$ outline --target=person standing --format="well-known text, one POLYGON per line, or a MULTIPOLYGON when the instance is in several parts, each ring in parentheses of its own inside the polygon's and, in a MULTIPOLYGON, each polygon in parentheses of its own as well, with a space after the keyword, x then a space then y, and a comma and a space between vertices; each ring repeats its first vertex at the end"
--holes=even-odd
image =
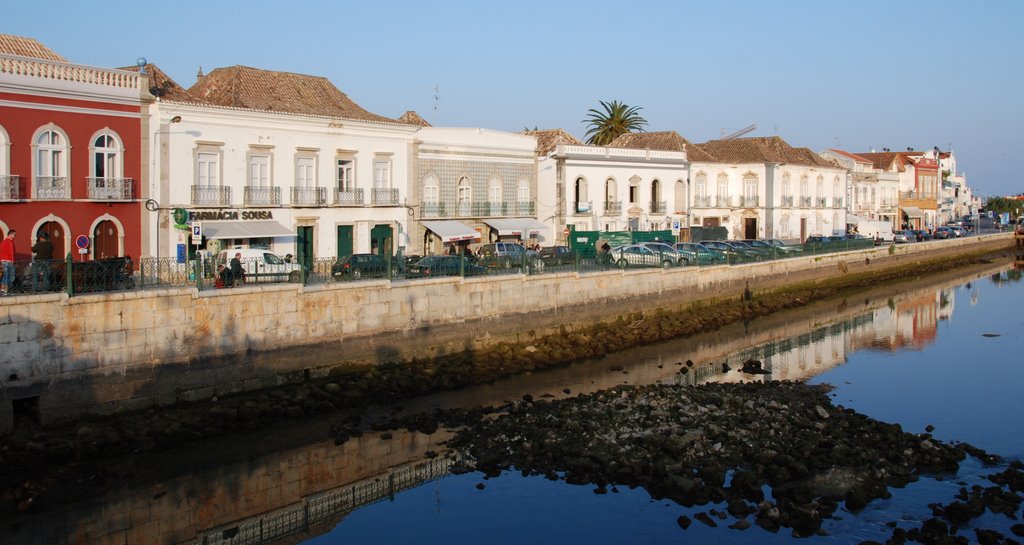
POLYGON ((231 285, 236 286, 241 285, 244 281, 244 273, 241 262, 241 254, 239 251, 230 262, 231 280, 231 285))
POLYGON ((15 274, 15 248, 14 243, 16 235, 16 231, 11 229, 0 243, 0 265, 2 265, 2 280, 0 280, 0 296, 6 296, 13 285, 15 274))
POLYGON ((52 268, 53 250, 53 246, 46 232, 40 231, 37 236, 37 242, 32 246, 33 258, 32 268, 33 290, 38 292, 41 291, 45 292, 50 290, 50 279, 52 268))

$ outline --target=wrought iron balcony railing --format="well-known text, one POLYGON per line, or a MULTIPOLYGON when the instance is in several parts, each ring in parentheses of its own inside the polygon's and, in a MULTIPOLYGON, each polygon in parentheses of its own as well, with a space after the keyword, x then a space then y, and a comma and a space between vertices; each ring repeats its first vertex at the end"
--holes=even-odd
POLYGON ((842 208, 843 206, 843 198, 839 197, 833 197, 832 201, 833 207, 834 208, 842 208))
POLYGON ((23 197, 24 193, 19 175, 0 175, 0 201, 14 201, 19 200, 23 197))
POLYGON ((445 217, 446 213, 446 208, 444 203, 436 202, 429 202, 421 204, 421 216, 424 218, 434 218, 445 217))
POLYGON ((620 215, 622 211, 622 205, 621 201, 605 201, 603 206, 605 215, 620 215))
POLYGON ((91 177, 87 178, 89 199, 129 201, 133 198, 133 182, 131 178, 101 178, 91 177))
POLYGON ((650 204, 650 213, 655 214, 664 214, 667 209, 667 201, 652 201, 650 204))
POLYGON ((694 198, 694 208, 706 208, 711 206, 711 197, 707 196, 698 196, 694 198))
POLYGON ((754 196, 743 196, 741 199, 743 207, 759 207, 759 196, 754 196))
POLYGON ((818 197, 816 200, 816 207, 819 208, 825 208, 827 205, 827 201, 828 201, 827 197, 818 197))
POLYGON ((377 206, 393 206, 399 204, 399 190, 396 188, 372 188, 371 193, 371 204, 377 206))
POLYGON ((805 208, 810 208, 812 205, 812 197, 808 196, 800 196, 799 201, 800 207, 805 208))
POLYGON ((361 206, 364 204, 363 189, 344 190, 334 189, 334 204, 338 206, 361 206))
POLYGON ((716 206, 720 208, 727 208, 731 207, 731 200, 729 196, 716 196, 716 206))
POLYGON ((35 176, 34 198, 41 200, 51 200, 70 199, 71 197, 68 181, 66 177, 49 176, 35 176))
POLYGON ((191 188, 191 201, 193 205, 204 206, 225 206, 230 204, 231 200, 231 187, 227 186, 217 186, 193 185, 191 188))
POLYGON ((327 189, 323 187, 297 187, 293 186, 291 189, 290 202, 292 206, 322 207, 327 205, 327 189))
POLYGON ((592 201, 578 201, 573 204, 573 213, 578 215, 581 214, 589 214, 592 209, 592 201))
POLYGON ((279 206, 281 203, 281 188, 272 186, 246 186, 244 189, 243 203, 248 206, 279 206))
POLYGON ((791 194, 790 196, 785 196, 781 197, 781 207, 789 208, 793 207, 794 198, 791 194))

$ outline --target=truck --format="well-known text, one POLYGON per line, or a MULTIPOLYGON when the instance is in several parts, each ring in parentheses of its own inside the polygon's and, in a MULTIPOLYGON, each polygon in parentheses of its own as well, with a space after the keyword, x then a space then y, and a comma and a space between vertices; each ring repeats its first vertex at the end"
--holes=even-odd
POLYGON ((894 243, 894 233, 891 225, 888 221, 869 220, 865 220, 858 223, 858 232, 865 237, 874 239, 876 245, 883 243, 894 243))

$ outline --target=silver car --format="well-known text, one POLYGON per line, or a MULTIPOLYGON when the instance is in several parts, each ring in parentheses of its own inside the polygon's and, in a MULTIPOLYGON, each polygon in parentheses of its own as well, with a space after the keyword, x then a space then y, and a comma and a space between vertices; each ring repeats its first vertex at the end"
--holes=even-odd
POLYGON ((611 250, 612 260, 619 268, 636 267, 654 267, 669 268, 677 265, 677 258, 674 252, 671 255, 653 250, 642 244, 631 244, 612 248, 611 250))

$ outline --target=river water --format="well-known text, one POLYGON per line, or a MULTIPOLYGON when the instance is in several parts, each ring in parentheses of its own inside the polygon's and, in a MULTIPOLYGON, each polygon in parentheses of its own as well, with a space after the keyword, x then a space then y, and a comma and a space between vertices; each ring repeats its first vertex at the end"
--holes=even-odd
MULTIPOLYGON (((715 506, 688 509, 667 501, 653 501, 644 490, 623 488, 596 495, 593 488, 507 472, 491 480, 478 473, 449 475, 445 457, 429 457, 428 451, 442 452, 446 431, 426 435, 409 432, 370 433, 336 446, 327 431, 333 417, 201 444, 183 451, 117 462, 95 472, 100 484, 83 499, 24 513, 0 513, 0 543, 284 544, 481 543, 858 543, 869 538, 884 543, 890 534, 889 520, 911 527, 931 516, 927 503, 952 501, 959 487, 980 482, 992 470, 969 458, 955 476, 925 477, 854 515, 841 509, 823 526, 828 535, 797 539, 783 529, 773 534, 754 526, 744 531, 695 523, 684 531, 675 520, 715 506)), ((1008 459, 1024 459, 1024 434, 1018 421, 1024 412, 1024 358, 1019 358, 1024 328, 1024 282, 1009 265, 990 265, 885 287, 732 326, 708 334, 638 348, 598 360, 407 401, 400 407, 376 407, 372 414, 414 413, 439 408, 495 404, 523 397, 558 398, 629 384, 752 380, 737 370, 745 359, 760 359, 771 373, 754 380, 803 380, 834 385, 833 402, 917 434, 934 425, 933 437, 949 442, 966 442, 1008 459), (692 369, 681 375, 685 360, 692 360, 692 369)), ((1009 535, 1010 519, 986 513, 977 524, 1009 535)))

